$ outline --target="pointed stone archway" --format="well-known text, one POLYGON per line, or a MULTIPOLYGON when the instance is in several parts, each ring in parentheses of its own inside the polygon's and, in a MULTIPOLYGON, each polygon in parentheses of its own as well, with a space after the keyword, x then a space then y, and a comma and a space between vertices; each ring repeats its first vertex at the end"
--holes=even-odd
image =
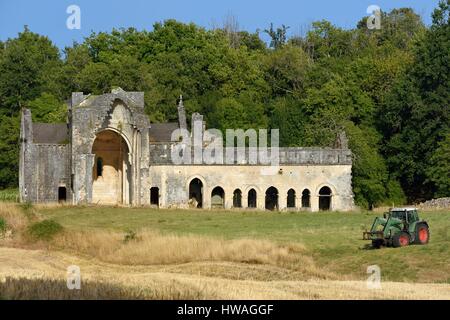
POLYGON ((131 163, 129 157, 130 150, 127 142, 122 135, 115 131, 107 129, 97 133, 92 148, 92 153, 95 157, 92 175, 92 202, 96 204, 102 204, 113 205, 120 204, 127 205, 131 204, 131 195, 132 180, 131 163))

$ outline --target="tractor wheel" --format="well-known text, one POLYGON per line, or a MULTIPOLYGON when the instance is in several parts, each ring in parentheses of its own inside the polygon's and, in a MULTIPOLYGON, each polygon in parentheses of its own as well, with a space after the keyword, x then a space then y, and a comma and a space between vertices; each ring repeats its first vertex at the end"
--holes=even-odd
POLYGON ((428 243, 429 241, 430 236, 429 233, 429 229, 427 225, 425 224, 419 224, 416 229, 415 242, 417 244, 421 244, 423 245, 428 243))
POLYGON ((405 232, 401 232, 393 236, 393 246, 396 247, 404 247, 409 245, 410 239, 409 234, 405 232))

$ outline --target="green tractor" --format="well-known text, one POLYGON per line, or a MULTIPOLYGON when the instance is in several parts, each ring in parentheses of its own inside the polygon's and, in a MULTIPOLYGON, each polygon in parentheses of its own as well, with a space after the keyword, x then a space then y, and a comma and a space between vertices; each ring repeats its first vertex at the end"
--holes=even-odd
POLYGON ((371 230, 363 233, 363 240, 372 240, 372 245, 375 249, 384 246, 403 247, 412 244, 428 244, 430 235, 428 222, 419 219, 417 209, 413 208, 392 208, 389 212, 384 214, 383 217, 376 217, 372 225, 371 230))

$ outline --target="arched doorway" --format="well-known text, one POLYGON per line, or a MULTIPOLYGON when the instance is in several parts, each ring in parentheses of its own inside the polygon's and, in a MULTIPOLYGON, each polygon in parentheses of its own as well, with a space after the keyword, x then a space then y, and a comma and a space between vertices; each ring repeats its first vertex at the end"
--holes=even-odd
POLYGON ((197 178, 195 178, 190 182, 189 187, 189 202, 192 207, 197 208, 202 208, 203 204, 203 184, 201 180, 197 178))
POLYGON ((296 194, 295 190, 291 189, 290 188, 287 194, 287 208, 295 208, 296 206, 296 194))
POLYGON ((211 195, 211 207, 214 208, 224 208, 224 202, 225 196, 223 188, 219 187, 216 187, 212 190, 211 195))
POLYGON ((242 193, 240 189, 235 189, 233 193, 233 207, 236 208, 241 208, 242 206, 242 193))
POLYGON ((257 206, 257 194, 255 190, 256 189, 252 189, 248 191, 248 199, 247 204, 248 208, 256 208, 257 206))
POLYGON ((308 189, 304 189, 302 193, 302 208, 310 208, 310 191, 308 189))
POLYGON ((272 186, 266 190, 265 199, 265 208, 268 210, 277 210, 278 208, 278 190, 274 187, 272 186))
POLYGON ((332 193, 330 188, 326 186, 325 186, 321 188, 319 192, 319 210, 329 210, 331 209, 332 193))
POLYGON ((93 172, 92 202, 100 204, 131 204, 131 165, 129 161, 129 149, 127 144, 123 137, 114 131, 110 130, 105 130, 97 134, 92 148, 92 152, 95 156, 93 172))

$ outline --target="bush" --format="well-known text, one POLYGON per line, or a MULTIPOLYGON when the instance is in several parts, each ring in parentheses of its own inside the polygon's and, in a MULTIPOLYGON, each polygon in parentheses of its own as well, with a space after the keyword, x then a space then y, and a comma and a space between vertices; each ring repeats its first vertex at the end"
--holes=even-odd
POLYGON ((63 227, 58 223, 53 220, 45 220, 38 222, 34 223, 28 227, 28 233, 32 238, 42 240, 50 240, 57 234, 63 230, 63 227))
POLYGON ((0 201, 9 202, 18 202, 19 197, 19 193, 18 189, 2 189, 4 190, 0 190, 0 201))
POLYGON ((6 220, 5 222, 4 218, 0 217, 0 234, 3 234, 6 230, 6 220))
POLYGON ((134 240, 132 241, 137 240, 137 236, 136 232, 135 232, 132 230, 128 230, 125 235, 124 238, 124 243, 134 240))

